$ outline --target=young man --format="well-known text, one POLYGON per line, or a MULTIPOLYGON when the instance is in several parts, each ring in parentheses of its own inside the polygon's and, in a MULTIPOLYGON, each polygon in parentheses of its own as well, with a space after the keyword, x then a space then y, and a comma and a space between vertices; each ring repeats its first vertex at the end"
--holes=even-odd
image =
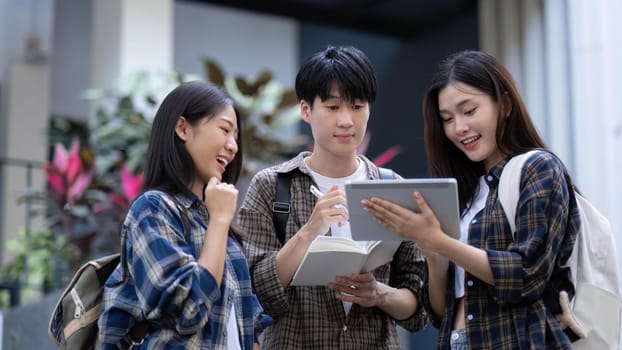
POLYGON ((395 322, 414 332, 423 327, 427 319, 419 299, 424 269, 423 256, 412 242, 400 242, 392 262, 384 265, 369 273, 340 277, 327 286, 289 286, 290 282, 309 245, 317 236, 325 235, 352 237, 349 228, 344 185, 347 180, 376 179, 380 176, 377 168, 371 161, 355 152, 364 137, 370 113, 370 106, 376 95, 376 80, 374 70, 365 54, 354 47, 329 47, 323 51, 316 53, 303 64, 296 78, 296 90, 303 120, 311 126, 314 139, 313 152, 303 152, 289 161, 263 170, 254 176, 239 212, 239 223, 248 233, 247 252, 254 289, 267 313, 273 317, 274 323, 265 330, 262 345, 265 349, 400 349, 395 322), (277 173, 291 173, 290 204, 284 245, 278 240, 272 214, 277 185, 277 173), (317 198, 309 191, 313 183, 325 194, 317 198))

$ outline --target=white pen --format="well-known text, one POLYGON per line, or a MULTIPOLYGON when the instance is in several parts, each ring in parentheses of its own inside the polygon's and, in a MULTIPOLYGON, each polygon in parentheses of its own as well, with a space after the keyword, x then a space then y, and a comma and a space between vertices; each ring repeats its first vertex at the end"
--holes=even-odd
POLYGON ((323 194, 316 186, 312 184, 310 188, 310 192, 315 196, 317 197, 315 198, 320 198, 323 194))
MULTIPOLYGON (((319 198, 325 194, 319 190, 316 186, 312 184, 310 187, 310 192, 317 198, 319 198)), ((339 204, 335 205, 336 208, 345 208, 343 205, 339 204)))

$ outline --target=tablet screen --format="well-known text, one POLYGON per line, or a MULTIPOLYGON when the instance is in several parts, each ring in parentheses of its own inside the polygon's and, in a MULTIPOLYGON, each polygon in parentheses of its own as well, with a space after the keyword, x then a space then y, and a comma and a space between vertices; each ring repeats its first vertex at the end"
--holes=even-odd
POLYGON ((377 197, 385 199, 417 212, 419 209, 413 197, 415 191, 420 192, 437 217, 444 232, 452 237, 456 238, 460 237, 460 222, 457 185, 457 181, 453 178, 422 178, 416 179, 368 180, 347 182, 345 186, 352 236, 354 240, 404 240, 401 236, 389 230, 376 222, 371 214, 365 211, 361 202, 364 198, 377 197))

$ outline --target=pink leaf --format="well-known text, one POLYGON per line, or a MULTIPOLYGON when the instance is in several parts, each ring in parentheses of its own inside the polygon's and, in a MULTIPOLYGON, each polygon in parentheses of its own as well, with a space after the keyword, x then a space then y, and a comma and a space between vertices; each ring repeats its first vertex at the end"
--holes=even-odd
POLYGON ((74 182, 71 184, 67 193, 67 199, 69 204, 74 204, 77 198, 79 198, 90 183, 93 175, 92 171, 84 174, 79 175, 74 182))
POLYGON ((373 160, 373 163, 378 166, 384 166, 390 161, 398 154, 402 151, 403 147, 401 145, 397 145, 390 148, 377 157, 373 160))
POLYGON ((79 149, 80 145, 80 143, 78 139, 74 138, 72 142, 71 148, 69 152, 72 153, 78 154, 79 149))
POLYGON ((128 199, 123 196, 116 193, 111 193, 110 196, 111 200, 122 208, 124 209, 128 207, 129 203, 128 199))
POLYGON ((79 141, 74 140, 72 144, 68 159, 66 174, 68 184, 72 184, 78 176, 80 176, 83 172, 82 162, 79 153, 79 141))
POLYGON ((83 174, 83 170, 82 163, 80 157, 76 154, 70 153, 66 174, 67 182, 70 184, 74 182, 77 178, 83 174))
POLYGON ((67 168, 68 160, 68 156, 67 151, 62 144, 62 143, 59 142, 55 144, 55 149, 53 161, 54 167, 61 173, 65 173, 65 172, 67 168))
POLYGON ((48 162, 44 165, 44 169, 46 176, 47 181, 51 186, 56 193, 62 196, 65 196, 66 189, 64 180, 63 176, 59 173, 57 168, 52 164, 48 162))
POLYGON ((130 171, 124 166, 121 171, 122 181, 122 185, 125 197, 130 201, 139 193, 142 182, 142 174, 132 175, 130 171))

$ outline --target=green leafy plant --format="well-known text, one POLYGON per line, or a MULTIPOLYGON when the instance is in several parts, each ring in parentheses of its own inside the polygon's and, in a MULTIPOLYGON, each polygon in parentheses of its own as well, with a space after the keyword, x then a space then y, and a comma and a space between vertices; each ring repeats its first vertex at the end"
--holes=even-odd
POLYGON ((305 135, 299 134, 297 130, 291 133, 292 129, 299 120, 299 109, 297 97, 294 90, 285 86, 273 79, 273 74, 268 70, 263 70, 253 79, 241 76, 227 76, 224 71, 215 60, 207 58, 203 61, 207 79, 211 82, 225 89, 233 98, 238 106, 242 124, 243 147, 247 171, 252 173, 256 170, 254 161, 271 164, 287 158, 300 147, 308 143, 308 139, 305 135))
MULTIPOLYGON (((7 241, 7 248, 15 255, 11 262, 2 266, 0 270, 0 280, 9 281, 20 281, 20 299, 25 302, 34 298, 38 293, 51 291, 55 284, 53 279, 55 269, 65 271, 69 268, 66 264, 71 254, 69 247, 65 243, 65 237, 56 235, 49 229, 27 233, 25 229, 21 229, 17 236, 7 241)), ((0 308, 9 306, 7 298, 0 300, 0 308)))
MULTIPOLYGON (((53 147, 51 160, 45 164, 46 190, 28 196, 28 200, 42 202, 45 209, 37 213, 45 218, 45 230, 38 232, 21 232, 7 248, 15 258, 3 267, 0 280, 18 278, 31 289, 46 290, 64 285, 66 277, 86 260, 119 250, 118 227, 129 204, 141 188, 143 164, 148 146, 151 124, 159 104, 167 93, 183 81, 201 79, 173 73, 156 76, 138 72, 128 80, 126 88, 115 91, 96 89, 86 91, 85 96, 97 102, 96 113, 86 128, 84 135, 69 137, 63 131, 50 134, 62 137, 53 147), (33 265, 37 269, 27 269, 27 277, 20 274, 24 267, 33 265), (59 270, 64 276, 58 276, 59 270)), ((241 131, 245 141, 244 145, 246 172, 255 172, 256 160, 263 164, 280 160, 293 152, 294 148, 305 143, 305 137, 282 131, 298 120, 297 102, 293 91, 276 82, 269 71, 264 71, 252 82, 242 77, 225 77, 223 71, 212 61, 206 60, 206 74, 213 82, 227 90, 238 106, 243 121, 241 131)), ((72 125, 56 118, 52 125, 74 129, 72 125)))
POLYGON ((132 173, 142 171, 142 166, 147 151, 150 131, 153 118, 159 104, 166 94, 177 85, 188 79, 178 73, 163 74, 157 77, 153 77, 145 72, 138 72, 129 78, 126 88, 113 92, 97 89, 89 90, 85 96, 98 101, 98 106, 94 117, 89 125, 90 135, 90 144, 93 153, 97 155, 96 166, 99 174, 119 171, 122 166, 126 166, 132 173))

